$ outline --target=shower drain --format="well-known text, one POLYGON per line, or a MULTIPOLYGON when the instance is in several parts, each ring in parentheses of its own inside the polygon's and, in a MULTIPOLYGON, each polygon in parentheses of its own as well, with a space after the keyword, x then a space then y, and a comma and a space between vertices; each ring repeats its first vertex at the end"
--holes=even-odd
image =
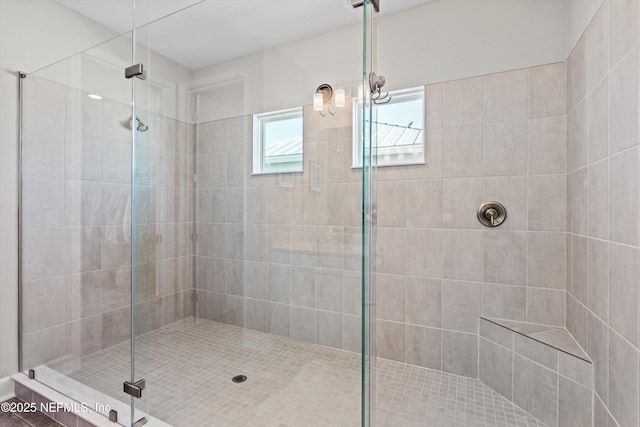
POLYGON ((232 381, 235 383, 242 383, 246 381, 247 379, 248 378, 244 375, 237 375, 232 378, 232 381))

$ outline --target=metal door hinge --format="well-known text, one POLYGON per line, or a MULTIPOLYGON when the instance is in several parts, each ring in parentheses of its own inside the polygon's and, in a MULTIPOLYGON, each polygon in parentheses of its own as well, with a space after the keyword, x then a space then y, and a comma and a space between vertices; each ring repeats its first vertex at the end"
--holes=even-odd
POLYGON ((110 422, 117 423, 118 421, 118 414, 116 410, 111 409, 109 412, 109 417, 108 417, 110 422))
POLYGON ((142 80, 146 80, 146 73, 144 70, 143 64, 137 64, 130 66, 125 69, 125 78, 129 79, 133 77, 136 77, 142 80))
POLYGON ((29 369, 28 371, 28 375, 29 379, 35 379, 36 376, 35 371, 34 369, 29 369))
POLYGON ((145 380, 141 379, 134 383, 129 382, 127 381, 123 383, 124 392, 134 397, 138 398, 142 398, 142 392, 145 387, 145 380))
POLYGON ((140 427, 146 424, 147 424, 148 420, 146 417, 144 417, 140 419, 133 424, 133 427, 140 427))

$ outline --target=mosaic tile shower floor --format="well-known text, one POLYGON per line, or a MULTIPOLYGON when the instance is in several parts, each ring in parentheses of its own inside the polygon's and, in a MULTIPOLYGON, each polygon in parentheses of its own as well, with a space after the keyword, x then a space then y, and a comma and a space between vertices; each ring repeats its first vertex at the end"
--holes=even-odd
MULTIPOLYGON (((151 415, 177 427, 223 427, 230 426, 265 427, 360 426, 360 355, 201 319, 187 318, 157 330, 141 338, 137 356, 138 378, 146 378, 145 395, 151 415), (230 381, 237 374, 247 375, 248 380, 240 385, 230 381)), ((537 427, 545 425, 478 381, 401 363, 380 359, 377 364, 377 425, 392 427, 537 427)), ((124 402, 129 402, 121 390, 123 380, 129 376, 129 342, 124 342, 75 362, 53 367, 74 379, 124 402)))

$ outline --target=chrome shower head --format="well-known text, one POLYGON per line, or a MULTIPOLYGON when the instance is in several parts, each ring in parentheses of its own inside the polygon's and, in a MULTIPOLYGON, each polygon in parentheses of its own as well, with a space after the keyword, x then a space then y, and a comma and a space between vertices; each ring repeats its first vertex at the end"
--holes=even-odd
POLYGON ((145 132, 150 128, 145 124, 136 116, 137 125, 136 129, 141 132, 145 132))
MULTIPOLYGON (((135 121, 136 119, 136 130, 140 132, 146 132, 149 128, 149 126, 144 123, 136 116, 135 121)), ((130 117, 128 120, 124 120, 121 122, 122 126, 128 129, 133 129, 133 117, 130 117)))

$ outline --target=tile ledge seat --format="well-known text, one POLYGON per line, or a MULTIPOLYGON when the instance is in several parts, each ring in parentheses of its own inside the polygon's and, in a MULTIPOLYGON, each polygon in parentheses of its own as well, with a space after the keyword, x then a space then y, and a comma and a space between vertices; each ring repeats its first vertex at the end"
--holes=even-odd
POLYGON ((526 322, 514 321, 481 316, 479 318, 524 336, 587 362, 592 363, 590 359, 574 338, 569 331, 563 328, 526 322))

